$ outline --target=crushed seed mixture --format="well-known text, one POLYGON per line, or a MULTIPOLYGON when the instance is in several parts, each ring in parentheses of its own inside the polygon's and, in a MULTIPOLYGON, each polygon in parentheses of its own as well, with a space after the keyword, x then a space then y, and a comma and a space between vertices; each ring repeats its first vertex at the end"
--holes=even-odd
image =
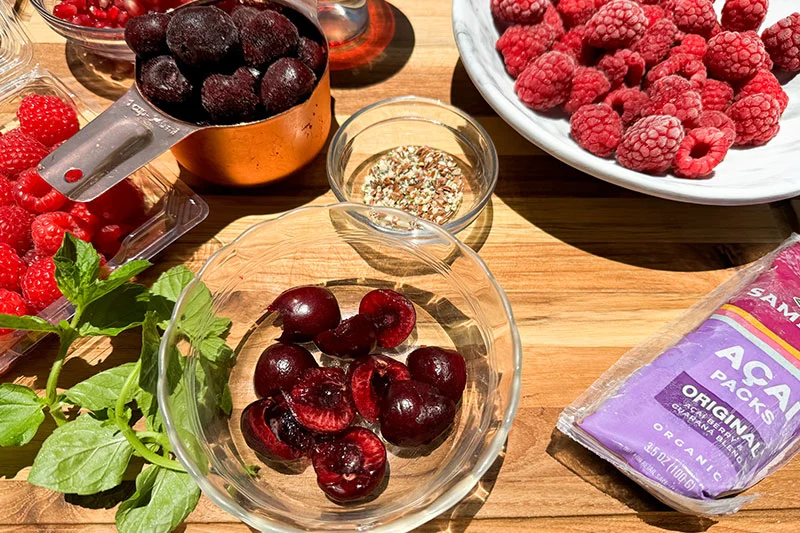
POLYGON ((364 203, 368 205, 397 208, 419 217, 441 225, 447 222, 457 211, 462 201, 464 183, 461 169, 454 158, 448 153, 425 146, 410 145, 397 147, 378 159, 368 171, 362 188, 364 195, 364 203))

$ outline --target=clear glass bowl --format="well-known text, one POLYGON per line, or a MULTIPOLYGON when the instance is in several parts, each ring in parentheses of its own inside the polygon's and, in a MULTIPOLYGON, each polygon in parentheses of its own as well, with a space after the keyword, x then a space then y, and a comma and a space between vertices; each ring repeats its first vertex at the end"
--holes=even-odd
POLYGON ((133 62, 136 55, 131 51, 124 39, 124 28, 95 28, 76 25, 53 15, 53 9, 58 0, 31 0, 32 4, 46 22, 55 32, 78 45, 87 51, 97 55, 115 60, 133 62))
POLYGON ((244 522, 263 531, 355 530, 405 531, 429 521, 461 500, 479 480, 502 450, 518 405, 520 390, 521 345, 508 300, 482 260, 474 252, 439 227, 395 210, 344 203, 330 206, 300 208, 275 219, 255 225, 209 259, 194 282, 183 292, 162 342, 159 358, 159 400, 169 437, 177 457, 212 501, 244 522), (390 288, 400 291, 414 303, 419 320, 414 334, 390 354, 402 360, 418 345, 436 345, 457 349, 468 362, 468 382, 453 430, 438 448, 412 451, 388 447, 390 475, 384 492, 371 501, 343 506, 330 502, 317 487, 313 468, 305 462, 294 466, 290 476, 263 465, 243 442, 239 422, 243 408, 256 399, 252 380, 258 356, 280 333, 266 307, 285 289, 309 284, 326 286, 335 293, 345 317, 356 313, 361 296, 374 288, 390 288), (204 331, 213 314, 199 304, 206 301, 216 315, 233 320, 227 343, 237 354, 233 366, 212 366, 199 352, 203 345, 188 340, 182 333, 189 321, 204 331), (382 229, 381 218, 400 217, 418 229, 400 234, 382 229), (253 477, 243 465, 262 465, 253 477))
POLYGON ((330 187, 339 201, 346 202, 363 203, 364 195, 362 188, 369 169, 375 161, 388 151, 403 145, 425 145, 448 153, 454 157, 462 170, 464 181, 463 199, 457 212, 442 227, 453 233, 463 230, 479 215, 491 197, 498 180, 498 156, 490 136, 480 124, 464 112, 437 100, 414 96, 406 96, 385 100, 366 107, 350 117, 339 129, 333 139, 328 153, 327 170, 330 187))

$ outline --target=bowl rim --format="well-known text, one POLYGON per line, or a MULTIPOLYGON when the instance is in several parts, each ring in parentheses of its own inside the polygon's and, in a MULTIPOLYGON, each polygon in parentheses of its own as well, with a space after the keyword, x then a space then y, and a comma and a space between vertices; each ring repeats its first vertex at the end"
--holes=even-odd
MULTIPOLYGON (((462 500, 473 488, 493 464, 504 446, 520 403, 521 388, 522 346, 517 325, 507 295, 482 258, 471 248, 460 241, 452 234, 434 223, 417 219, 418 223, 428 230, 450 242, 471 259, 481 268, 500 298, 509 324, 512 348, 513 371, 509 403, 494 437, 480 456, 472 470, 461 480, 427 506, 415 509, 408 515, 368 530, 379 533, 409 531, 435 518, 462 500)), ((273 222, 302 212, 352 208, 365 209, 388 215, 414 217, 403 211, 391 208, 375 207, 349 201, 318 206, 303 206, 250 226, 232 241, 211 255, 177 299, 169 324, 163 335, 159 347, 157 392, 158 404, 175 456, 208 498, 219 507, 243 522, 257 529, 271 533, 301 532, 306 531, 270 520, 266 524, 259 520, 251 520, 250 513, 229 499, 229 495, 212 484, 190 459, 173 422, 168 400, 168 390, 166 376, 166 363, 168 339, 173 336, 177 322, 176 317, 182 308, 186 297, 201 280, 208 267, 221 255, 236 246, 249 235, 258 229, 273 222)))
POLYGON ((326 172, 329 185, 338 201, 344 203, 348 203, 352 200, 347 197, 333 178, 334 158, 335 148, 344 143, 344 133, 349 125, 363 115, 379 107, 402 102, 415 102, 433 105, 451 112, 463 119, 472 126, 487 143, 488 155, 485 165, 489 171, 490 175, 487 181, 487 188, 469 212, 459 218, 437 226, 453 233, 457 233, 467 228, 478 216, 486 206, 493 194, 499 179, 499 159, 495 144, 486 129, 474 118, 459 108, 437 99, 413 95, 404 95, 390 98, 375 102, 360 109, 349 117, 338 129, 332 139, 326 157, 326 172))

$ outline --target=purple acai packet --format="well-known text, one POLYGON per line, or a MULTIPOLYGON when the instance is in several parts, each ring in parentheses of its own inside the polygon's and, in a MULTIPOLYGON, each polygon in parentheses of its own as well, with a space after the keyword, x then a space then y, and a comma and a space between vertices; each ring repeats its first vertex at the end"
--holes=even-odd
POLYGON ((790 459, 797 451, 800 434, 800 246, 795 236, 782 247, 742 273, 737 282, 730 282, 708 297, 717 301, 709 314, 708 300, 678 321, 677 328, 695 328, 670 346, 648 354, 652 341, 634 350, 597 382, 592 389, 561 415, 558 428, 611 462, 666 503, 680 510, 700 514, 723 514, 735 512, 749 497, 729 497, 749 488, 790 459), (622 369, 629 368, 633 357, 641 364, 626 377, 619 375, 622 369))

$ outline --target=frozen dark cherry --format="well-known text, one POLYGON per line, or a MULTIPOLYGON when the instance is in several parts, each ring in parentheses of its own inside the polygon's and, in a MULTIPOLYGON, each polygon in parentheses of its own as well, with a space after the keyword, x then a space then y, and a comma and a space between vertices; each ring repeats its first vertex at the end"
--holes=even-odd
POLYGON ((243 412, 240 420, 241 430, 247 445, 252 449, 267 459, 277 461, 288 461, 297 459, 312 452, 314 447, 314 436, 306 430, 296 421, 291 413, 287 408, 281 396, 272 396, 254 402, 247 406, 243 412))
POLYGON ((435 347, 422 347, 411 353, 406 360, 412 378, 436 387, 440 392, 457 403, 461 398, 466 385, 466 364, 462 355, 456 351, 435 347))
POLYGON ((177 10, 172 17, 168 25, 166 37, 167 44, 173 55, 185 65, 201 70, 218 68, 233 57, 240 47, 239 32, 230 16, 225 11, 213 6, 196 6, 177 10))
POLYGON ((288 393, 297 382, 301 374, 309 369, 318 367, 317 362, 309 351, 299 345, 278 343, 268 347, 261 355, 257 363, 254 378, 254 386, 257 395, 262 398, 274 395, 284 391, 288 393))
POLYGON ((233 8, 231 12, 231 17, 238 30, 240 31, 240 35, 246 25, 258 15, 261 11, 261 10, 252 6, 239 5, 233 8))
POLYGON ((312 340, 321 332, 336 328, 340 322, 341 318, 338 302, 332 292, 325 288, 312 286, 304 286, 287 290, 277 297, 267 310, 271 312, 278 312, 282 318, 283 332, 279 340, 286 342, 307 342, 312 340))
POLYGON ((151 12, 134 18, 126 25, 124 34, 126 43, 137 56, 150 56, 164 54, 168 53, 166 38, 167 29, 171 16, 165 13, 151 12))
POLYGON ((255 80, 251 72, 243 66, 230 76, 222 74, 213 74, 204 80, 201 91, 201 102, 204 109, 211 117, 215 124, 233 124, 252 121, 257 118, 259 103, 259 99, 254 92, 255 80))
POLYGON ((349 502, 363 499, 373 493, 381 484, 386 474, 386 452, 384 444, 376 435, 367 429, 356 427, 348 430, 340 436, 318 446, 313 456, 313 466, 317 476, 317 483, 324 493, 336 502, 349 502))
POLYGON ((411 380, 400 380, 391 384, 381 406, 380 426, 383 437, 389 442, 395 445, 410 447, 428 444, 445 432, 453 423, 456 411, 454 402, 449 398, 441 394, 435 387, 419 381, 411 380))
POLYGON ((242 49, 246 62, 252 66, 263 67, 268 65, 277 59, 292 54, 296 49, 299 38, 299 33, 295 25, 286 16, 271 10, 263 10, 246 22, 241 32, 242 49))
POLYGON ((379 421, 381 410, 381 404, 388 391, 389 386, 396 381, 408 380, 412 378, 407 367, 399 361, 380 355, 373 355, 355 362, 348 368, 348 382, 356 409, 363 418, 372 423, 379 421))
POLYGON ((297 52, 298 59, 311 69, 318 77, 322 74, 325 68, 325 51, 323 47, 315 41, 306 37, 301 37, 298 43, 297 52))
POLYGON ((173 57, 166 55, 162 55, 148 60, 141 68, 141 88, 143 95, 161 105, 179 105, 187 103, 192 97, 192 85, 179 69, 173 57))
POLYGON ((362 315, 356 315, 344 320, 334 329, 325 331, 317 335, 314 340, 317 347, 325 354, 343 358, 364 356, 370 354, 375 348, 377 344, 377 330, 370 320, 362 315))
POLYGON ((296 418, 304 427, 312 431, 322 433, 338 433, 351 425, 355 417, 355 410, 347 384, 345 373, 341 368, 313 368, 305 371, 290 392, 286 396, 289 407, 296 418))
POLYGON ((313 90, 316 80, 314 72, 297 58, 282 58, 271 64, 264 74, 260 88, 260 98, 269 116, 278 114, 304 101, 313 90))
POLYGON ((362 298, 359 308, 359 313, 365 315, 372 320, 378 330, 378 345, 383 348, 391 349, 401 344, 412 332, 416 324, 416 313, 413 305, 407 298, 395 291, 384 289, 378 289, 370 292, 362 298))

